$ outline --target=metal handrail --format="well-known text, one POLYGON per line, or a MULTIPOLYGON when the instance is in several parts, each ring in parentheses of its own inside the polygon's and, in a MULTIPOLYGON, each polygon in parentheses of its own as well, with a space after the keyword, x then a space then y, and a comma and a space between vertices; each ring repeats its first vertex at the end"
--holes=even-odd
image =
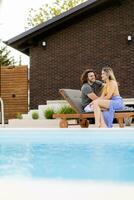
POLYGON ((3 128, 5 124, 4 117, 4 103, 2 99, 3 98, 0 98, 1 110, 1 118, 2 122, 2 126, 3 128))

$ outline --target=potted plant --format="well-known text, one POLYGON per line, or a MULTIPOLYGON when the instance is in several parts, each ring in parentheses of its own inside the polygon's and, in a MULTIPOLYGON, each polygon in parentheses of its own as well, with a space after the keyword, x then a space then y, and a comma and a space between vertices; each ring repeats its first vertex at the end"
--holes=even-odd
POLYGON ((16 119, 23 119, 23 118, 22 114, 18 112, 17 114, 16 112, 16 119))
POLYGON ((39 119, 39 115, 38 112, 33 112, 32 115, 32 119, 36 120, 39 119))
POLYGON ((53 115, 55 112, 55 111, 52 107, 48 107, 45 111, 44 109, 44 117, 47 119, 53 119, 53 115))

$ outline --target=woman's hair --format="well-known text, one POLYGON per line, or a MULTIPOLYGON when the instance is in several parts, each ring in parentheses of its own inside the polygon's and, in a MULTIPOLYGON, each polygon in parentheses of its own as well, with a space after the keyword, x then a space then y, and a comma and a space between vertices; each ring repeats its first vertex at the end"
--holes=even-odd
POLYGON ((108 76, 109 80, 115 80, 117 82, 113 71, 112 68, 108 67, 104 67, 103 69, 102 67, 102 71, 106 72, 107 76, 108 76))
POLYGON ((82 86, 83 84, 88 82, 88 73, 94 73, 94 74, 96 78, 96 72, 92 69, 86 69, 82 74, 80 80, 82 86))

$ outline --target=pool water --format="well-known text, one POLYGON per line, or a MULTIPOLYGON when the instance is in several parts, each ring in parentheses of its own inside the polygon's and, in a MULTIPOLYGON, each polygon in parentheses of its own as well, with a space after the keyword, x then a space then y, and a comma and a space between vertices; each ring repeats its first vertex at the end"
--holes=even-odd
POLYGON ((6 130, 2 129, 0 132, 0 178, 8 178, 12 177, 17 178, 44 179, 49 179, 80 180, 108 181, 121 182, 134 182, 134 131, 131 129, 126 129, 110 130, 108 133, 108 130, 79 129, 79 130, 75 129, 71 130, 57 129, 53 130, 17 129, 6 130))

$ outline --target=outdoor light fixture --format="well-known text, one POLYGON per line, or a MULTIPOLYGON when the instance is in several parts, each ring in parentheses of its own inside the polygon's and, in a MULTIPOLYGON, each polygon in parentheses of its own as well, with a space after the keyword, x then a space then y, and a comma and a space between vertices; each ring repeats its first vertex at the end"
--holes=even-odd
POLYGON ((128 35, 127 38, 128 43, 130 43, 132 40, 132 35, 128 35))
POLYGON ((42 47, 46 47, 47 43, 46 45, 46 41, 43 41, 42 43, 42 47))

